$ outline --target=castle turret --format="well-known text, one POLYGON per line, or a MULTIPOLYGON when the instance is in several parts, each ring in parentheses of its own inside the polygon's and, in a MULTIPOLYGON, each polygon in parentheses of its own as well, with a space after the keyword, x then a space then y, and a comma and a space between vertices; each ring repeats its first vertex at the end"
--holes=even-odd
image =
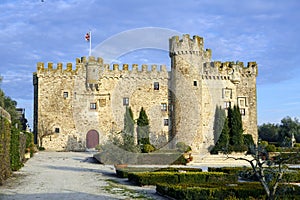
POLYGON ((171 92, 173 108, 172 117, 172 129, 173 145, 180 141, 184 142, 189 145, 191 145, 193 150, 197 151, 200 147, 203 140, 201 130, 201 103, 202 105, 201 96, 201 88, 202 80, 201 75, 203 67, 203 63, 211 61, 211 50, 203 50, 203 40, 200 36, 195 36, 191 39, 189 35, 187 34, 181 39, 177 36, 172 37, 169 41, 171 64, 172 71, 171 74, 171 92))
POLYGON ((103 64, 103 62, 102 58, 98 58, 96 62, 95 57, 91 56, 88 58, 88 62, 87 63, 84 56, 82 59, 82 62, 86 62, 85 64, 86 66, 86 85, 87 89, 92 90, 98 90, 99 86, 98 85, 98 81, 100 77, 101 71, 100 71, 103 64))

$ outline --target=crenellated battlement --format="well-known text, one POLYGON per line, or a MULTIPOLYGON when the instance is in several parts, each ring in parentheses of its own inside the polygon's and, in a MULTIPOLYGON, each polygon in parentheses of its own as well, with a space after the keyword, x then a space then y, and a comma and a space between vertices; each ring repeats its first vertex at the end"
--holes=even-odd
POLYGON ((57 74, 71 75, 76 74, 77 70, 78 70, 79 66, 76 65, 76 69, 73 70, 72 63, 68 63, 67 62, 65 70, 63 67, 63 64, 61 63, 57 63, 56 68, 53 67, 53 63, 51 62, 47 63, 47 67, 44 66, 46 65, 42 62, 38 62, 37 65, 37 74, 42 74, 46 75, 57 74))
POLYGON ((211 49, 208 49, 204 50, 204 41, 202 37, 194 35, 191 39, 189 34, 184 34, 182 37, 182 39, 179 38, 179 36, 173 36, 173 37, 169 39, 169 51, 170 57, 176 55, 185 55, 190 54, 199 56, 203 56, 210 59, 212 54, 212 53, 211 49))
POLYGON ((139 66, 138 64, 132 64, 130 69, 129 65, 130 66, 129 64, 118 65, 120 64, 113 64, 111 69, 109 64, 105 64, 104 67, 103 74, 102 72, 101 78, 107 78, 105 79, 112 78, 117 78, 117 79, 121 78, 125 78, 152 79, 167 79, 169 78, 168 73, 166 66, 167 65, 163 65, 157 66, 159 65, 154 65, 148 66, 150 65, 143 64, 139 66))
POLYGON ((246 67, 245 65, 244 67, 244 63, 239 61, 236 62, 230 61, 223 62, 219 61, 215 61, 211 62, 208 62, 204 64, 203 73, 205 75, 218 75, 216 74, 223 75, 231 75, 235 73, 236 74, 238 73, 243 76, 257 76, 257 63, 255 62, 248 62, 246 67))

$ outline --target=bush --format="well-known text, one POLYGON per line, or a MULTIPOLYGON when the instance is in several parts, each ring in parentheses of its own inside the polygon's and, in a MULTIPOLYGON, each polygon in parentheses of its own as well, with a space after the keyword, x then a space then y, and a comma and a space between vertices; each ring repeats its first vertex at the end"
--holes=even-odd
POLYGON ((182 171, 191 172, 202 172, 202 170, 201 168, 197 168, 175 167, 159 168, 155 167, 128 167, 124 168, 116 169, 116 171, 117 177, 122 178, 128 178, 128 173, 143 172, 184 172, 182 171))
POLYGON ((271 152, 276 152, 276 149, 275 145, 271 144, 269 144, 268 146, 267 144, 266 151, 271 152))
POLYGON ((191 147, 183 142, 179 142, 176 144, 176 148, 177 148, 179 152, 185 153, 191 151, 192 150, 191 147))
POLYGON ((300 143, 295 143, 294 146, 295 148, 299 148, 300 147, 300 143))
POLYGON ((157 183, 188 184, 211 183, 236 183, 237 181, 237 176, 235 175, 222 173, 220 172, 139 172, 135 173, 128 173, 128 180, 131 181, 140 186, 147 185, 156 185, 157 183))
MULTIPOLYGON (((156 190, 159 194, 171 197, 177 199, 204 199, 202 200, 211 199, 266 199, 265 191, 259 183, 250 182, 246 183, 226 184, 219 183, 191 185, 181 184, 179 185, 160 183, 156 185, 156 190)), ((300 188, 298 186, 281 184, 279 186, 277 194, 279 199, 299 199, 300 192, 300 188)))
POLYGON ((229 185, 223 184, 199 184, 198 186, 192 185, 193 186, 185 185, 177 185, 157 184, 156 189, 157 192, 163 195, 166 195, 176 199, 204 199, 202 200, 211 199, 225 199, 229 197, 233 197, 243 199, 249 199, 249 197, 260 199, 264 199, 264 191, 260 184, 255 183, 253 184, 244 184, 238 183, 240 184, 227 184, 229 185))
POLYGON ((10 151, 11 165, 11 169, 14 171, 16 171, 20 169, 23 165, 22 161, 21 163, 20 150, 20 131, 16 128, 13 125, 11 128, 11 136, 10 151))
POLYGON ((150 144, 144 144, 142 147, 142 153, 148 153, 152 152, 156 150, 154 146, 150 144))

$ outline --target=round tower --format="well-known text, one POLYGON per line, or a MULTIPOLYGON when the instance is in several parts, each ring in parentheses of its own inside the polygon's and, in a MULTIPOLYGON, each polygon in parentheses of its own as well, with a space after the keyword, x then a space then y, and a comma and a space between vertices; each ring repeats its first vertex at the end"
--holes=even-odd
POLYGON ((202 72, 204 63, 210 62, 211 56, 210 50, 203 50, 203 38, 194 35, 192 39, 187 33, 180 40, 177 35, 169 39, 169 53, 171 60, 171 78, 170 93, 173 110, 171 114, 172 126, 171 137, 173 138, 172 143, 173 148, 177 142, 183 142, 191 146, 193 151, 199 151, 203 142, 202 129, 202 118, 201 114, 202 100, 202 72))

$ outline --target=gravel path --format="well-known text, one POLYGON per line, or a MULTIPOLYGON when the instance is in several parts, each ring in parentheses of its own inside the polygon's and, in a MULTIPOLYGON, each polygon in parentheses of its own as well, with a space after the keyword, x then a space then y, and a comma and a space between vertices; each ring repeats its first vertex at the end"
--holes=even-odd
POLYGON ((127 181, 116 178, 113 166, 102 165, 93 163, 92 152, 39 152, 32 158, 26 162, 24 167, 19 171, 14 173, 14 175, 6 181, 4 185, 0 186, 0 200, 21 200, 44 199, 82 199, 86 200, 101 199, 165 199, 155 193, 155 187, 138 187, 130 185, 127 181))

